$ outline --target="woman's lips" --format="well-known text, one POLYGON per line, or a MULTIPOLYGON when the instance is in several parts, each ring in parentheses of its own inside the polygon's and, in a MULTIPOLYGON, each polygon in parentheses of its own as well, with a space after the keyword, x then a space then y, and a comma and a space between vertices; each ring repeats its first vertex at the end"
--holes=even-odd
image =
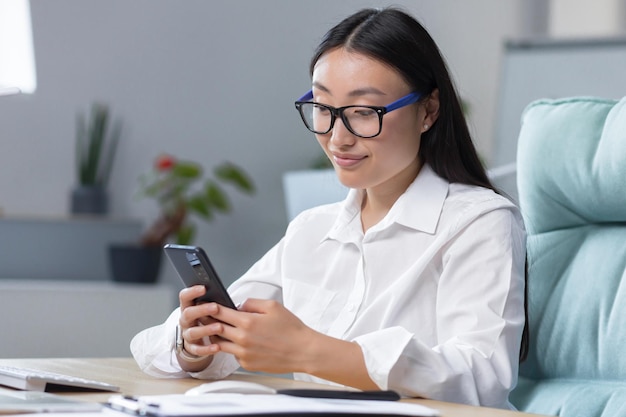
POLYGON ((358 164, 366 158, 366 156, 343 155, 333 154, 333 158, 336 164, 341 167, 350 167, 354 166, 358 164))

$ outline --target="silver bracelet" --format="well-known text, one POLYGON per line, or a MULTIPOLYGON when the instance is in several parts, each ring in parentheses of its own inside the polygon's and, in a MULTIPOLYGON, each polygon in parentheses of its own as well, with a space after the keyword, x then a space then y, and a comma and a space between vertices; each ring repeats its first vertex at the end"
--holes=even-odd
POLYGON ((187 362, 199 362, 206 359, 208 356, 200 356, 192 354, 185 350, 184 345, 184 340, 182 336, 182 329, 177 324, 176 328, 175 343, 175 349, 176 355, 182 359, 187 362))

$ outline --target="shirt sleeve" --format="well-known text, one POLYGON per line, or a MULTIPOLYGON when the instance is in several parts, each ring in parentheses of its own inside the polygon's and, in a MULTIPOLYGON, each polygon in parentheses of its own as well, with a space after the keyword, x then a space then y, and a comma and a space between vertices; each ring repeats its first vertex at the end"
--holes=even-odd
MULTIPOLYGON (((192 377, 204 379, 221 379, 231 374, 239 368, 239 364, 232 355, 223 353, 216 354, 210 365, 204 370, 200 372, 189 373, 182 370, 176 358, 175 351, 175 334, 180 315, 180 308, 176 308, 170 315, 164 323, 144 330, 137 334, 131 341, 130 346, 131 352, 140 369, 151 376, 162 378, 175 378, 192 377)), ((280 279, 280 254, 282 250, 282 240, 269 251, 245 274, 229 287, 228 291, 236 304, 242 303, 248 298, 274 299, 282 302, 280 279)))
POLYGON ((141 370, 152 376, 164 378, 183 377, 187 375, 180 367, 174 355, 174 346, 176 326, 180 313, 180 309, 176 308, 164 323, 144 330, 133 337, 130 344, 130 349, 133 356, 141 370))
POLYGON ((406 396, 427 398, 509 409, 508 394, 517 382, 518 361, 522 330, 524 325, 524 295, 525 233, 517 210, 503 208, 486 212, 478 217, 459 222, 441 253, 442 272, 439 278, 437 294, 436 323, 424 323, 425 326, 436 326, 437 346, 428 346, 403 327, 391 327, 357 337, 354 341, 361 345, 369 375, 381 389, 393 389, 406 396))

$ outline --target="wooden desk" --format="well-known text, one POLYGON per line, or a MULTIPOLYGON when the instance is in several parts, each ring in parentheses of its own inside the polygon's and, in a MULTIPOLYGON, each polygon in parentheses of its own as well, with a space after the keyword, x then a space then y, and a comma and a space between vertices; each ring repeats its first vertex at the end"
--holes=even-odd
MULTIPOLYGON (((122 394, 131 395, 154 395, 184 393, 185 391, 207 381, 189 378, 181 379, 158 379, 147 375, 140 370, 132 358, 97 358, 55 359, 0 359, 0 364, 21 367, 35 368, 80 377, 102 381, 119 386, 122 394)), ((530 414, 481 407, 477 407, 422 399, 406 400, 439 410, 442 417, 530 417, 530 414)), ((320 388, 317 384, 267 376, 242 373, 236 373, 228 378, 230 379, 254 381, 277 389, 292 388, 320 388)), ((59 393, 73 398, 87 401, 104 402, 113 394, 110 393, 59 393)))

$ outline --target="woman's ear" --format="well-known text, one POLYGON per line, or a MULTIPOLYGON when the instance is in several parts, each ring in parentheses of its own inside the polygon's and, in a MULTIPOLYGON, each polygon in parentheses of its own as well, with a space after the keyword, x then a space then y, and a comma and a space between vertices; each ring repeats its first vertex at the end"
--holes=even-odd
POLYGON ((439 89, 434 89, 430 94, 426 101, 424 106, 425 112, 423 123, 423 128, 422 133, 430 129, 438 118, 440 102, 439 101, 439 89))

